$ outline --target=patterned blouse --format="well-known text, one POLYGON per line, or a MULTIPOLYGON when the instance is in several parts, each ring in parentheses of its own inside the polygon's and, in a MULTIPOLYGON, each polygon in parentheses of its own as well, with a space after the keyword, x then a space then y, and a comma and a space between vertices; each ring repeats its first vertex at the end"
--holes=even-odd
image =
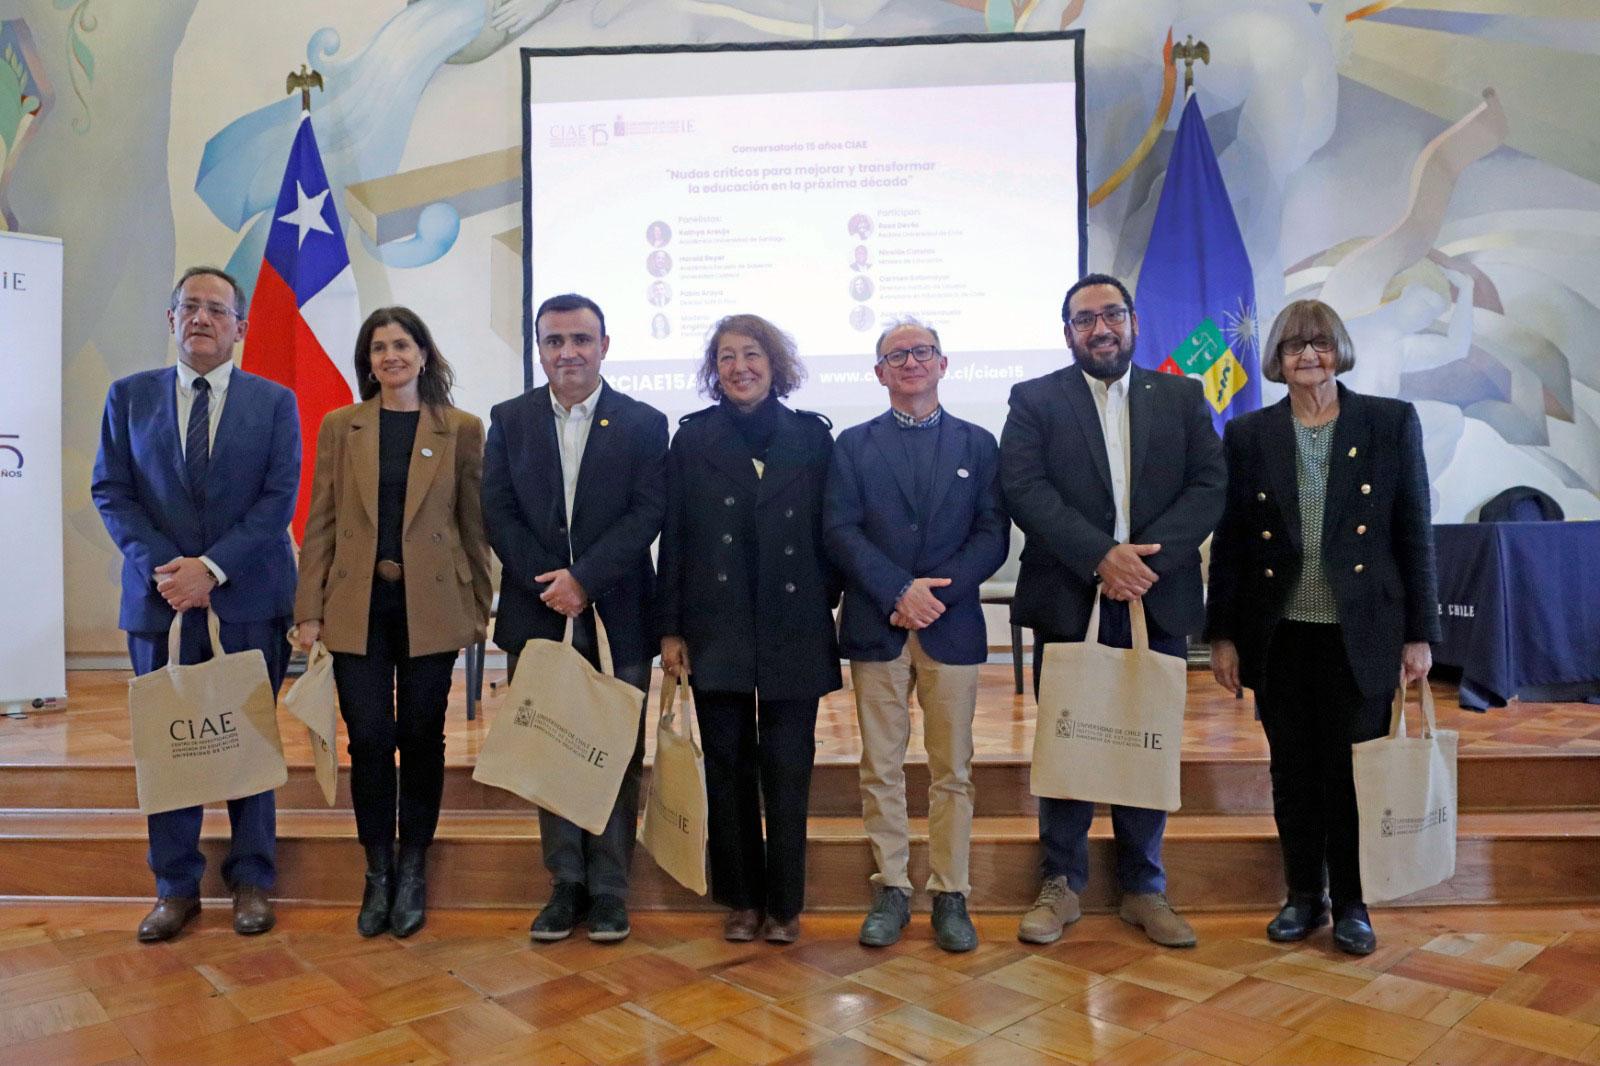
POLYGON ((1293 621, 1329 624, 1340 622, 1334 593, 1328 581, 1322 551, 1322 536, 1332 445, 1337 417, 1318 427, 1306 427, 1297 419, 1293 420, 1296 443, 1297 484, 1303 544, 1303 564, 1298 581, 1290 596, 1284 617, 1293 621))

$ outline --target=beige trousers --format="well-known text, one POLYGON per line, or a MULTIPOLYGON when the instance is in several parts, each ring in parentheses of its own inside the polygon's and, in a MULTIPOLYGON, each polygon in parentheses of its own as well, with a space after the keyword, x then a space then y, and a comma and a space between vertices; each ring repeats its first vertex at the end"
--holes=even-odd
POLYGON ((888 662, 851 661, 850 666, 863 745, 860 775, 865 824, 878 870, 871 879, 874 884, 912 890, 908 872, 909 842, 904 766, 910 731, 909 702, 914 687, 922 713, 924 741, 930 770, 929 809, 930 873, 927 891, 969 893, 969 848, 975 791, 971 776, 973 749, 972 730, 979 672, 978 665, 946 665, 927 656, 913 631, 898 658, 888 662))

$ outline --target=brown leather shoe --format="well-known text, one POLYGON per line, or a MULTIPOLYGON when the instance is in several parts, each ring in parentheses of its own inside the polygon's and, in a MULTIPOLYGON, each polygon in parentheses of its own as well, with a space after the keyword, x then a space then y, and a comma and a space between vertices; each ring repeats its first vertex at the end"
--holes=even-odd
POLYGON ((726 916, 724 926, 724 939, 731 942, 749 942, 755 940, 762 925, 762 914, 756 909, 734 909, 726 916))
POLYGON ((769 917, 762 928, 762 936, 767 942, 777 944, 787 944, 796 942, 800 932, 800 921, 798 915, 784 923, 769 917))
POLYGON ((242 884, 234 888, 234 930, 241 935, 256 935, 264 933, 273 928, 275 921, 273 907, 265 889, 254 885, 242 884))
POLYGON ((141 942, 159 942, 173 938, 191 921, 199 916, 201 908, 200 900, 195 897, 160 897, 150 912, 141 922, 137 930, 137 939, 141 942))

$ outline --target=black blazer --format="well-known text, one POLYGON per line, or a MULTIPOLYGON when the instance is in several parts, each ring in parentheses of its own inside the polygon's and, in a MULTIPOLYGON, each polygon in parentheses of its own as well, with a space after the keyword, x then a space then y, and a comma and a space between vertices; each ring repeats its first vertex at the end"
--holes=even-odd
MULTIPOLYGON (((1065 640, 1082 639, 1099 585, 1094 569, 1114 544, 1115 510, 1105 443, 1094 398, 1081 368, 1075 364, 1014 387, 1001 439, 1001 482, 1007 509, 1026 537, 1011 615, 1013 623, 1065 640)), ((1160 578, 1143 599, 1150 622, 1170 635, 1184 635, 1199 629, 1204 612, 1199 550, 1221 513, 1225 491, 1225 467, 1209 406, 1198 381, 1131 367, 1128 385, 1130 455, 1130 538, 1132 543, 1160 543, 1163 550, 1144 561, 1160 578)))
MULTIPOLYGON (((1403 643, 1441 640, 1429 487, 1419 417, 1410 403, 1352 392, 1339 384, 1340 414, 1332 442, 1327 500, 1323 517, 1322 560, 1335 597, 1350 666, 1361 692, 1370 698, 1392 693, 1398 683, 1403 643)), ((1226 426, 1225 447, 1229 476, 1227 503, 1212 545, 1206 638, 1232 640, 1239 652, 1242 684, 1255 689, 1262 679, 1272 636, 1303 566, 1303 543, 1297 486, 1296 447, 1289 398, 1231 421, 1226 426)))
POLYGON ((489 542, 504 565, 494 642, 507 652, 518 653, 529 638, 562 639, 566 618, 538 599, 546 585, 534 581, 535 575, 567 567, 582 586, 604 622, 616 665, 650 662, 659 649, 651 622, 654 574, 649 548, 660 531, 665 509, 666 419, 662 413, 603 384, 581 462, 569 533, 559 449, 548 384, 493 407, 486 445, 482 497, 489 542))
POLYGON ((766 458, 764 474, 758 478, 745 440, 721 405, 685 416, 672 443, 667 466, 668 507, 660 549, 659 617, 661 633, 686 639, 694 683, 703 690, 750 693, 773 700, 816 698, 842 685, 833 611, 839 597, 839 582, 825 559, 822 535, 823 498, 833 443, 825 418, 783 407, 766 458), (751 588, 749 562, 753 554, 756 578, 751 588))

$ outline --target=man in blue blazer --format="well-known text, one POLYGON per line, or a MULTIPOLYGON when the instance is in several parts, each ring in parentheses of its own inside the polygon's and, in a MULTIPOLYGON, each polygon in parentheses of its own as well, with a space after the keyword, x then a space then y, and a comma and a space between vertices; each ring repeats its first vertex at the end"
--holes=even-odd
MULTIPOLYGON (((1034 630, 1036 697, 1044 650, 1050 643, 1094 639, 1114 647, 1131 648, 1130 600, 1143 601, 1151 650, 1181 657, 1204 615, 1199 550, 1223 510, 1226 474, 1222 450, 1200 382, 1131 366, 1139 329, 1131 297, 1121 280, 1091 273, 1071 286, 1062 307, 1063 330, 1075 362, 1055 372, 1014 386, 1001 439, 1001 480, 1007 508, 1026 536, 1011 622, 1034 630), (1098 634, 1086 633, 1096 598, 1104 596, 1098 634)), ((1122 899, 1119 915, 1163 947, 1193 947, 1196 934, 1168 904, 1161 850, 1167 812, 1116 805, 1111 810, 1122 899)), ((1088 880, 1088 835, 1095 804, 1077 799, 1039 799, 1043 886, 1018 930, 1020 940, 1051 943, 1081 914, 1078 896, 1088 880)))
MULTIPOLYGON (((297 573, 288 531, 300 479, 301 439, 295 396, 286 388, 233 367, 233 346, 246 334, 246 301, 234 278, 212 267, 187 269, 173 291, 167 316, 178 350, 178 366, 140 372, 114 382, 108 394, 92 486, 93 499, 112 538, 124 556, 119 625, 126 632, 134 672, 142 675, 167 665, 168 632, 176 612, 182 612, 180 662, 197 664, 212 657, 205 613, 216 610, 224 651, 261 650, 275 692, 281 683, 288 660, 287 632, 297 573)), ((137 929, 140 941, 169 940, 197 915, 205 860, 199 848, 201 806, 148 816, 149 864, 157 879, 158 903, 137 929)), ((233 843, 221 871, 234 896, 234 929, 244 935, 266 932, 275 920, 268 895, 275 881, 275 797, 267 791, 228 803, 233 843)))
POLYGON ((930 876, 926 887, 933 895, 933 925, 937 943, 947 951, 970 951, 978 940, 965 906, 970 888, 968 858, 975 789, 971 779, 972 735, 979 667, 987 658, 987 637, 978 588, 1006 559, 1010 524, 1001 501, 997 442, 987 430, 949 414, 939 403, 938 384, 948 366, 935 329, 912 318, 892 323, 877 341, 875 374, 889 392, 890 411, 841 433, 834 450, 824 512, 824 535, 832 560, 846 578, 840 637, 843 654, 849 658, 863 743, 860 776, 866 826, 875 857, 874 898, 859 935, 863 945, 886 946, 897 941, 910 916, 909 843, 903 766, 909 733, 909 699, 914 686, 922 709, 931 783, 929 793, 930 876))
MULTIPOLYGON (((486 444, 482 496, 489 542, 504 565, 494 642, 507 652, 510 672, 529 639, 562 640, 568 619, 574 620, 574 646, 598 667, 595 616, 605 625, 616 676, 648 693, 651 664, 659 642, 653 624, 654 569, 649 550, 666 517, 666 416, 603 383, 599 370, 609 346, 602 310, 586 296, 567 294, 546 299, 535 315, 536 342, 548 383, 493 407, 486 444)), ((562 940, 586 919, 591 941, 623 940, 630 932, 626 901, 642 771, 644 739, 642 715, 638 741, 605 831, 597 836, 548 811, 539 811, 541 846, 554 883, 552 896, 529 930, 535 941, 562 940)))

